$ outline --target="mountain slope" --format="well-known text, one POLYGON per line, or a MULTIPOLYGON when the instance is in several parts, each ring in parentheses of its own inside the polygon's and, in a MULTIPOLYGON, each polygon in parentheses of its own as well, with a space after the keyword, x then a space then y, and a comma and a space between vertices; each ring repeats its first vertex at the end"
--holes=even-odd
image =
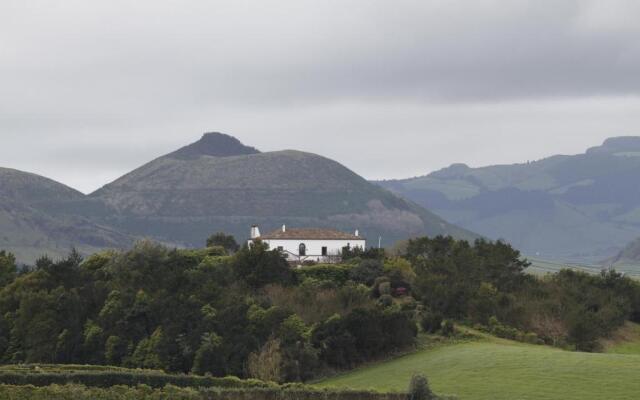
POLYGON ((317 155, 291 150, 263 153, 243 145, 235 139, 219 133, 206 134, 197 142, 152 161, 107 185, 91 195, 92 200, 101 202, 114 211, 114 216, 101 217, 99 221, 136 235, 149 236, 190 246, 200 245, 210 233, 220 229, 233 234, 239 239, 246 239, 251 224, 258 224, 265 229, 272 229, 284 223, 300 227, 304 226, 333 227, 349 231, 358 228, 372 240, 382 235, 383 242, 389 244, 396 240, 423 234, 450 234, 460 237, 473 238, 473 234, 452 225, 418 206, 372 184, 336 162, 317 155))
POLYGON ((12 169, 0 168, 0 249, 5 249, 15 253, 19 262, 32 263, 38 257, 45 254, 54 257, 66 255, 73 246, 82 252, 89 253, 105 247, 120 247, 130 243, 131 239, 126 235, 119 233, 108 227, 102 226, 82 217, 62 214, 59 211, 71 204, 84 201, 83 194, 62 184, 41 176, 12 169))
POLYGON ((531 163, 471 168, 463 164, 456 164, 425 176, 403 180, 381 181, 378 184, 431 210, 451 222, 489 237, 506 239, 527 254, 550 259, 583 262, 596 262, 613 255, 626 243, 640 235, 640 185, 636 184, 640 171, 640 137, 618 137, 608 139, 600 146, 589 149, 586 153, 572 156, 554 156, 531 163))
POLYGON ((630 265, 635 266, 640 265, 640 238, 637 238, 628 244, 619 252, 614 256, 610 258, 605 260, 602 264, 606 266, 618 266, 630 265))

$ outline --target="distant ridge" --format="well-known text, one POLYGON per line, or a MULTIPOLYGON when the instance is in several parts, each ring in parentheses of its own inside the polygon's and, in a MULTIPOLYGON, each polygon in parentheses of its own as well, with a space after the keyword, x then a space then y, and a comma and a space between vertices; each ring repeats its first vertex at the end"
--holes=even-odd
POLYGON ((494 239, 505 239, 528 255, 557 261, 595 264, 618 253, 625 244, 640 236, 640 186, 637 182, 640 175, 640 136, 609 137, 602 145, 590 148, 584 154, 552 156, 538 161, 509 165, 499 165, 475 168, 462 164, 455 164, 424 176, 400 180, 381 181, 377 184, 421 205, 455 224, 494 239))

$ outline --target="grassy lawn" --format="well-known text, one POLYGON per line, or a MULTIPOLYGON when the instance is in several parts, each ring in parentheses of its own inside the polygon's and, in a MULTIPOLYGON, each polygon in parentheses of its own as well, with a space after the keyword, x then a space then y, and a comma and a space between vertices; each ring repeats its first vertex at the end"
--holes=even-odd
POLYGON ((345 387, 361 389, 394 390, 405 390, 412 374, 417 371, 426 374, 434 391, 440 394, 456 395, 462 400, 520 400, 529 399, 534 400, 555 399, 569 400, 640 399, 640 355, 567 352, 549 347, 528 345, 497 339, 485 339, 479 341, 445 345, 420 351, 397 359, 353 371, 318 383, 322 387, 345 387))

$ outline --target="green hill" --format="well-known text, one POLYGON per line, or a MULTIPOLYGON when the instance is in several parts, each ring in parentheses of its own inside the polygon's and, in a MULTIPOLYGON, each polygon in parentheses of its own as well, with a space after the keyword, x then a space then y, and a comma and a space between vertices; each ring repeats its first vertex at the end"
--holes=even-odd
POLYGON ((433 211, 453 223, 488 237, 505 239, 529 256, 558 261, 596 263, 614 255, 640 234, 640 187, 635 183, 640 173, 640 137, 619 137, 606 140, 603 145, 589 149, 586 153, 571 156, 559 155, 533 162, 472 168, 460 163, 424 176, 402 180, 379 181, 378 184, 433 211))
POLYGON ((59 212, 70 204, 84 201, 84 194, 52 180, 33 174, 6 168, 0 168, 0 248, 9 250, 15 254, 20 262, 32 263, 37 258, 45 254, 54 257, 66 255, 73 246, 83 253, 90 253, 105 247, 119 247, 130 243, 131 239, 128 235, 120 233, 109 227, 98 224, 85 217, 59 212))
POLYGON ((363 234, 376 242, 379 235, 386 244, 412 236, 422 235, 450 234, 457 237, 474 238, 473 234, 450 224, 419 206, 373 184, 336 162, 318 155, 291 150, 262 153, 253 148, 242 145, 237 139, 218 133, 209 133, 197 142, 152 161, 107 185, 91 195, 91 200, 104 204, 114 212, 100 216, 90 214, 95 220, 135 235, 148 236, 189 246, 200 245, 211 232, 221 230, 234 234, 239 240, 246 239, 251 224, 258 224, 266 230, 273 229, 285 223, 292 226, 333 227, 349 231, 359 228, 363 234))
POLYGON ((640 355, 632 355, 570 352, 543 346, 528 345, 494 338, 484 340, 444 345, 424 350, 386 362, 353 371, 318 383, 322 387, 332 387, 367 388, 385 391, 406 389, 406 383, 415 371, 426 374, 434 392, 456 395, 462 400, 567 400, 636 399, 640 390, 640 381, 636 378, 640 372, 640 355))

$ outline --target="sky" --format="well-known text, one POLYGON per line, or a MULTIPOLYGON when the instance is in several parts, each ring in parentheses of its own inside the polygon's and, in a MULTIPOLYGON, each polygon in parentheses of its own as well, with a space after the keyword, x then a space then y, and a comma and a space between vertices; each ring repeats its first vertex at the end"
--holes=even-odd
POLYGON ((298 149, 331 157, 369 179, 400 178, 422 175, 458 162, 474 166, 531 161, 555 154, 577 154, 611 136, 640 135, 640 1, 630 0, 565 1, 561 0, 384 0, 172 1, 0 0, 0 166, 38 173, 88 193, 149 160, 199 139, 203 132, 225 132, 262 151, 298 149))

